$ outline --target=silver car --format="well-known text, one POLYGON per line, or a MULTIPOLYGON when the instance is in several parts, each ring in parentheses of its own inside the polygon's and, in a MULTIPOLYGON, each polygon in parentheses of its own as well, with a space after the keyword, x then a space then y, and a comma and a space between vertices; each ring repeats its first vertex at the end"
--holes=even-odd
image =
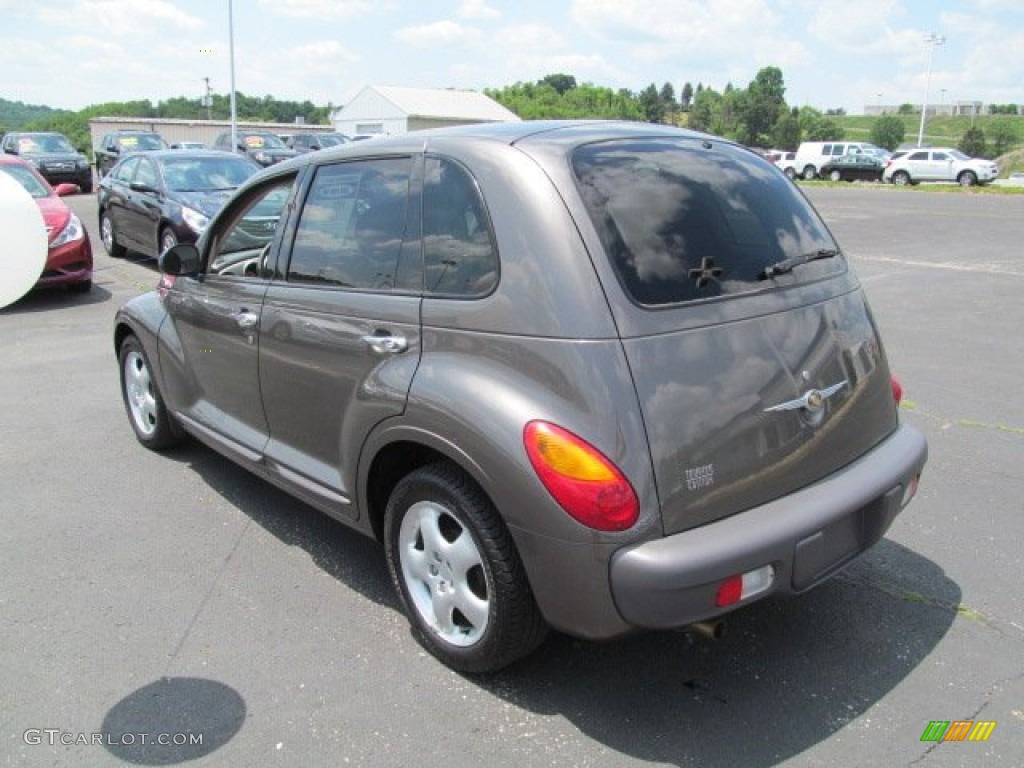
POLYGON ((887 163, 883 175, 883 180, 899 186, 905 186, 922 182, 954 182, 962 186, 972 186, 989 183, 998 177, 999 172, 998 167, 994 162, 981 158, 973 158, 954 148, 923 148, 908 151, 898 156, 893 156, 887 163))
POLYGON ((892 377, 863 289, 832 236, 801 192, 768 162, 730 141, 663 126, 604 122, 527 122, 463 127, 355 143, 302 156, 258 173, 220 210, 196 245, 177 245, 162 255, 159 288, 126 304, 115 317, 114 342, 128 419, 142 445, 161 450, 190 435, 299 498, 381 542, 397 592, 420 642, 443 662, 462 672, 492 672, 535 650, 549 627, 583 638, 613 638, 639 629, 700 628, 715 634, 725 613, 770 595, 804 592, 828 578, 881 538, 915 493, 928 450, 921 434, 898 421, 899 386, 892 377))

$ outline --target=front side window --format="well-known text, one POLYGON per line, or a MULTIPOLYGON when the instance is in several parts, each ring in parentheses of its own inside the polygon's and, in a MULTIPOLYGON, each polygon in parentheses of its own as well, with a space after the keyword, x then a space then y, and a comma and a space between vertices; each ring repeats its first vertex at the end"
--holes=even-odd
POLYGON ((466 170, 451 160, 427 157, 423 191, 423 231, 424 287, 428 294, 452 296, 482 296, 492 290, 498 279, 498 260, 490 224, 477 186, 466 170))
POLYGON ((289 282, 369 290, 393 290, 405 229, 411 166, 411 158, 386 158, 321 166, 317 170, 299 217, 287 273, 289 282))
MULTIPOLYGON (((766 270, 784 261, 836 251, 837 246, 812 207, 785 177, 757 163, 753 155, 728 144, 669 138, 612 141, 582 146, 572 154, 572 168, 583 200, 608 257, 628 295, 640 305, 659 306, 751 292, 771 287, 773 282, 765 279, 766 270)), ((846 269, 841 258, 821 258, 793 268, 792 279, 799 281, 818 279, 846 269)))
POLYGON ((111 175, 115 180, 126 184, 130 182, 140 161, 140 157, 134 157, 128 159, 117 166, 111 175))
POLYGON ((154 189, 159 188, 159 182, 156 170, 152 163, 147 159, 141 159, 134 179, 136 183, 142 184, 154 189))
POLYGON ((270 182, 248 192, 244 198, 217 220, 217 230, 211 233, 211 245, 209 251, 207 272, 213 274, 252 277, 270 277, 268 254, 284 216, 285 208, 291 195, 296 176, 290 175, 270 182))

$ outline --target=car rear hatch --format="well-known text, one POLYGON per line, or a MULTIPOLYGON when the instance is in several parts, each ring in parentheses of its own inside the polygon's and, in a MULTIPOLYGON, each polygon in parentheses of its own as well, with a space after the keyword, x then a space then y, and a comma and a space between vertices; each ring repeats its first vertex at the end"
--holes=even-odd
POLYGON ((688 529, 775 499, 830 475, 884 439, 898 426, 887 364, 862 291, 827 229, 799 191, 781 173, 742 148, 706 139, 634 139, 581 146, 573 153, 572 168, 584 203, 608 261, 598 265, 610 302, 632 372, 646 429, 666 535, 688 529))

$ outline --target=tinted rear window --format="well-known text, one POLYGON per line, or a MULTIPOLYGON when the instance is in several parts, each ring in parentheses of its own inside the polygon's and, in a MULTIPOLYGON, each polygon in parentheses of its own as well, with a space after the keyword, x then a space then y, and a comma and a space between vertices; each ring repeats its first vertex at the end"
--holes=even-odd
MULTIPOLYGON (((687 139, 651 139, 614 141, 583 146, 575 151, 571 161, 581 195, 618 277, 632 300, 644 305, 674 304, 771 288, 774 282, 760 278, 766 267, 790 258, 838 248, 813 209, 779 170, 741 149, 724 143, 687 139)), ((786 277, 786 283, 817 279, 846 269, 842 259, 827 259, 801 265, 786 277)))

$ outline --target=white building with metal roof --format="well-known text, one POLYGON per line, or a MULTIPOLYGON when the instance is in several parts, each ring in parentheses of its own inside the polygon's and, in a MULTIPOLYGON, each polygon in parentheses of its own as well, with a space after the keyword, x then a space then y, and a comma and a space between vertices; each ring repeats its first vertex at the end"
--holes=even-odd
POLYGON ((519 117, 484 94, 475 91, 446 89, 431 89, 373 85, 367 85, 349 103, 334 112, 332 121, 336 131, 349 135, 393 135, 431 128, 488 122, 502 122, 519 121, 519 117))

